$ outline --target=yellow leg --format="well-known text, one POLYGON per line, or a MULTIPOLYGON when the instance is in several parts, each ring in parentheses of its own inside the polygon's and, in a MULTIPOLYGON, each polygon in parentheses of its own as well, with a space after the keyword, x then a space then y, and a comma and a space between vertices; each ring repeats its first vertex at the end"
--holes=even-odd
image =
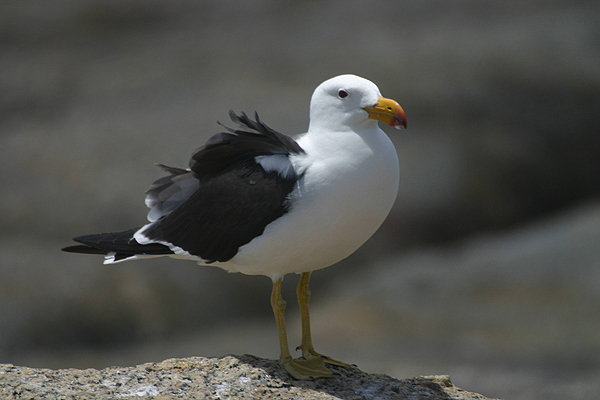
POLYGON ((343 367, 348 368, 351 366, 350 365, 336 360, 316 352, 312 343, 309 308, 308 303, 309 302, 311 293, 309 287, 310 272, 302 273, 297 288, 297 296, 301 314, 302 330, 302 341, 299 347, 302 351, 304 358, 309 359, 320 358, 326 363, 343 367))
POLYGON ((273 310, 279 334, 280 350, 280 359, 283 366, 293 378, 301 380, 310 380, 322 377, 332 377, 333 375, 325 366, 323 360, 319 358, 313 358, 306 360, 293 360, 290 354, 287 337, 284 312, 286 307, 286 303, 281 296, 281 278, 273 282, 273 288, 271 298, 271 303, 273 310))

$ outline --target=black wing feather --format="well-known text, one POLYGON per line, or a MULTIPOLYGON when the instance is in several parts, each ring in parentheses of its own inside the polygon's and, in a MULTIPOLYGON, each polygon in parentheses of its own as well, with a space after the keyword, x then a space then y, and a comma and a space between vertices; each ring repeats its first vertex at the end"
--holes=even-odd
POLYGON ((201 180, 205 179, 235 163, 246 160, 253 159, 257 156, 262 155, 283 154, 287 155, 304 153, 303 149, 293 139, 270 128, 259 119, 258 114, 255 114, 256 121, 251 120, 243 111, 239 116, 230 110, 230 118, 234 122, 244 126, 250 130, 235 129, 222 125, 229 131, 217 134, 210 138, 205 145, 199 149, 192 155, 189 166, 196 177, 201 180))
POLYGON ((120 232, 95 234, 76 237, 72 240, 82 244, 61 249, 67 252, 94 254, 107 254, 110 252, 115 252, 124 256, 131 256, 137 254, 157 255, 174 253, 166 246, 157 243, 143 245, 138 243, 132 236, 139 228, 134 228, 120 232))

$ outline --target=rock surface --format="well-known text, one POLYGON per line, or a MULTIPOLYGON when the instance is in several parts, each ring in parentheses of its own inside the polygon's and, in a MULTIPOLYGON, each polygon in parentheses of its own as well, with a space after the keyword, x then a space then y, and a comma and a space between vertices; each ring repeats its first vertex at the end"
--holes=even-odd
POLYGON ((160 400, 175 399, 262 399, 266 398, 293 399, 472 399, 486 400, 484 396, 464 391, 453 385, 448 376, 432 376, 398 380, 385 375, 369 374, 354 368, 350 370, 333 367, 340 377, 332 379, 319 379, 315 381, 297 381, 290 378, 277 361, 263 359, 248 355, 217 358, 194 357, 181 359, 170 359, 156 363, 148 363, 130 367, 112 367, 100 370, 92 369, 40 369, 0 364, 0 399, 89 399, 148 398, 160 400))

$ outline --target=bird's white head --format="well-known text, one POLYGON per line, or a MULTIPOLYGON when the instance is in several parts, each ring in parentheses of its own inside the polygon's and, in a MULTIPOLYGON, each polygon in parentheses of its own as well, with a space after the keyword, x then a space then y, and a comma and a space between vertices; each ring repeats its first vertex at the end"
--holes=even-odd
POLYGON ((361 126, 368 127, 374 127, 377 121, 381 121, 391 126, 398 128, 406 127, 406 117, 402 108, 396 101, 382 97, 378 88, 373 82, 355 75, 347 74, 334 77, 320 84, 313 93, 310 106, 310 122, 309 131, 324 129, 335 131, 361 126))

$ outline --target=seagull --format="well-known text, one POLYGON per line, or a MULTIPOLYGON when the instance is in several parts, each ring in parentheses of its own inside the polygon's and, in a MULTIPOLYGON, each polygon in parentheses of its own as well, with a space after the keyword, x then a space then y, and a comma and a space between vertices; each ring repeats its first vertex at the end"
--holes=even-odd
POLYGON ((242 112, 239 116, 231 110, 230 119, 239 126, 232 128, 222 125, 225 131, 215 135, 193 154, 187 169, 159 165, 167 175, 155 181, 146 192, 145 202, 149 210, 147 225, 120 232, 79 236, 72 240, 81 244, 64 248, 68 252, 105 255, 105 265, 129 260, 165 256, 196 261, 201 264, 250 275, 264 275, 272 279, 271 304, 279 333, 280 361, 290 375, 301 381, 334 376, 326 364, 349 368, 349 365, 316 352, 312 343, 309 309, 311 272, 328 267, 349 256, 370 238, 386 218, 396 198, 399 179, 399 166, 396 151, 390 139, 378 126, 378 120, 398 129, 407 127, 405 112, 395 100, 384 98, 375 83, 355 75, 347 74, 334 77, 320 84, 311 96, 309 131, 294 139, 270 128, 255 115, 253 120, 242 112), (282 278, 289 273, 300 274, 297 292, 302 324, 301 359, 293 359, 289 351, 284 314, 287 305, 281 294, 282 278))

